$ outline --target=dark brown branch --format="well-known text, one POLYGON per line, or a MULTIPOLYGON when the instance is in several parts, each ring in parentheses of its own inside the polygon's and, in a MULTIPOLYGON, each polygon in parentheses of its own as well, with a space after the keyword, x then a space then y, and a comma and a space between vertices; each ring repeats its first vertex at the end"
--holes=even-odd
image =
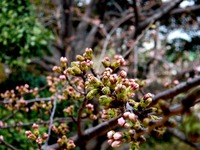
POLYGON ((0 137, 0 145, 3 145, 8 148, 12 150, 18 150, 13 146, 11 145, 6 142, 0 137))
MULTIPOLYGON (((35 122, 37 124, 46 125, 50 123, 49 119, 48 121, 40 121, 25 123, 19 123, 11 125, 1 126, 0 125, 0 129, 8 129, 18 127, 25 127, 32 126, 35 122)), ((64 122, 70 122, 74 121, 70 118, 56 118, 58 119, 54 119, 53 122, 63 123, 64 122)))
MULTIPOLYGON (((100 136, 105 134, 109 131, 117 127, 118 125, 117 121, 119 117, 122 117, 120 116, 116 117, 118 118, 114 118, 108 121, 102 123, 92 128, 87 129, 81 137, 78 137, 78 135, 73 136, 72 138, 74 141, 76 145, 76 146, 83 145, 85 143, 86 143, 92 139, 93 139, 100 136)), ((48 150, 52 148, 57 149, 58 149, 58 145, 57 143, 49 146, 43 147, 43 150, 48 150)))
POLYGON ((153 102, 152 100, 151 106, 156 104, 159 101, 157 100, 163 99, 167 99, 172 98, 179 94, 183 92, 185 92, 196 86, 200 85, 200 76, 197 77, 192 79, 178 85, 173 88, 170 89, 162 92, 158 94, 153 97, 153 102))
POLYGON ((164 5, 158 10, 156 10, 154 14, 150 17, 149 17, 142 22, 140 23, 139 24, 137 29, 139 33, 147 26, 149 25, 152 20, 154 20, 154 21, 162 19, 163 17, 170 13, 170 11, 178 6, 183 0, 176 0, 168 2, 168 4, 164 5))
POLYGON ((196 6, 192 6, 184 8, 179 8, 175 9, 170 12, 170 15, 178 15, 183 13, 187 13, 196 12, 200 10, 200 5, 194 5, 196 6))
POLYGON ((198 150, 200 150, 200 149, 199 145, 193 143, 188 139, 184 133, 175 128, 168 128, 167 131, 169 132, 178 139, 191 146, 198 150))
POLYGON ((137 5, 139 4, 137 4, 138 2, 139 1, 135 0, 133 2, 134 13, 135 21, 135 26, 136 32, 134 34, 134 39, 136 39, 138 32, 137 31, 139 30, 137 30, 139 22, 139 14, 137 5))

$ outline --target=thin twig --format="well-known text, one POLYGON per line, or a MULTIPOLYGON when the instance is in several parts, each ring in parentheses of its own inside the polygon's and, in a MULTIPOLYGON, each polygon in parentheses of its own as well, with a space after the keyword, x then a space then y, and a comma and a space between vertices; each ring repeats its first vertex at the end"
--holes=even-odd
POLYGON ((9 144, 5 141, 4 142, 3 138, 0 137, 0 145, 3 145, 8 148, 12 150, 17 150, 15 147, 9 144))
MULTIPOLYGON (((24 127, 31 126, 35 123, 41 125, 39 124, 44 125, 51 123, 50 122, 50 120, 46 121, 40 121, 25 123, 17 123, 13 125, 8 125, 0 126, 0 129, 7 129, 19 127, 24 127)), ((58 118, 53 120, 53 122, 57 122, 61 123, 66 122, 72 122, 73 120, 70 116, 67 118, 58 118)))
MULTIPOLYGON (((129 19, 133 17, 133 14, 132 13, 128 14, 128 15, 124 17, 123 15, 122 18, 119 22, 120 23, 116 24, 106 36, 105 43, 104 41, 102 52, 101 50, 100 61, 101 61, 105 55, 106 51, 108 45, 112 35, 120 25, 129 19)), ((98 63, 97 70, 101 69, 100 68, 100 64, 102 63, 98 63)))
POLYGON ((53 109, 51 113, 49 126, 48 131, 48 137, 45 143, 47 146, 48 144, 48 143, 51 133, 51 129, 54 119, 53 120, 56 108, 57 92, 54 98, 53 105, 53 109))

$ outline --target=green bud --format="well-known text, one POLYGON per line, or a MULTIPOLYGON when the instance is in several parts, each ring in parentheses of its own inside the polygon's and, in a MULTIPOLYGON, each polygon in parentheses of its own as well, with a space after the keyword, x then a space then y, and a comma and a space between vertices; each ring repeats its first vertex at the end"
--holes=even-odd
POLYGON ((103 77, 102 79, 102 83, 106 86, 110 87, 111 85, 110 81, 108 77, 103 77))
POLYGON ((83 56, 79 55, 77 55, 76 57, 76 61, 77 60, 81 62, 86 60, 85 59, 83 56))
POLYGON ((80 64, 78 61, 74 61, 72 62, 71 63, 71 67, 75 66, 78 67, 79 67, 79 63, 80 64))
POLYGON ((135 123, 134 128, 137 130, 141 129, 140 128, 140 122, 138 121, 136 122, 135 123))
POLYGON ((93 54, 93 52, 91 48, 86 48, 85 50, 84 57, 87 59, 92 60, 93 54))
POLYGON ((73 66, 72 69, 75 75, 80 75, 82 72, 79 67, 75 66, 73 66))
POLYGON ((38 129, 34 129, 33 134, 36 136, 40 135, 39 134, 39 130, 38 129))
POLYGON ((84 72, 86 72, 89 68, 86 62, 84 61, 82 61, 80 65, 80 69, 84 72))
POLYGON ((91 90, 91 91, 87 93, 86 98, 86 99, 90 100, 94 98, 94 97, 98 92, 98 90, 96 89, 95 89, 91 90))
POLYGON ((71 75, 75 75, 75 74, 72 68, 70 66, 67 70, 67 74, 68 73, 71 75))
POLYGON ((101 105, 106 106, 106 107, 109 106, 110 102, 114 100, 110 97, 106 95, 103 95, 99 97, 99 101, 101 105))
POLYGON ((111 64, 108 57, 105 57, 102 61, 102 63, 105 68, 110 67, 111 64))
POLYGON ((146 126, 148 126, 150 122, 150 119, 149 118, 145 118, 144 120, 143 118, 143 124, 146 126))
POLYGON ((110 88, 107 86, 105 87, 103 87, 102 90, 103 94, 107 95, 111 94, 110 88))
POLYGON ((148 98, 148 99, 144 101, 144 102, 146 106, 146 107, 150 105, 152 101, 152 98, 148 98))
POLYGON ((116 70, 118 67, 119 69, 120 64, 116 61, 111 64, 111 69, 116 70))

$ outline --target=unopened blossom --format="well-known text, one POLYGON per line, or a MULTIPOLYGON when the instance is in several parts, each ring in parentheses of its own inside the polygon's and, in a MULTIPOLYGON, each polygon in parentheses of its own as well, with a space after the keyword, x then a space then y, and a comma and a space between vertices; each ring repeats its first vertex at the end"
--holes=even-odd
POLYGON ((28 136, 33 133, 30 131, 25 131, 26 136, 28 136))
POLYGON ((115 141, 110 145, 115 148, 116 148, 120 146, 121 146, 122 142, 123 141, 115 141))
POLYGON ((120 70, 119 76, 122 78, 126 78, 127 77, 127 73, 123 70, 121 72, 120 70))
POLYGON ((87 108, 93 111, 94 109, 94 105, 93 105, 90 103, 86 105, 86 109, 87 108))
POLYGON ((123 126, 125 123, 125 121, 123 117, 120 117, 118 120, 118 124, 121 126, 123 126))
POLYGON ((122 138, 123 136, 124 135, 120 132, 116 132, 116 134, 115 132, 113 136, 114 140, 118 140, 122 138))
POLYGON ((48 138, 48 134, 46 133, 44 133, 42 137, 43 140, 46 140, 48 138))
POLYGON ((33 129, 38 129, 38 126, 35 122, 32 126, 33 129))
POLYGON ((136 121, 136 115, 134 113, 130 113, 129 115, 129 119, 132 121, 136 121))
POLYGON ((61 57, 60 60, 60 62, 65 63, 69 62, 68 61, 66 57, 61 57))
POLYGON ((110 130, 112 131, 107 132, 107 136, 110 140, 112 138, 115 132, 116 131, 110 130))
POLYGON ((127 118, 128 117, 129 117, 130 112, 126 112, 122 115, 127 118))
POLYGON ((65 75, 61 75, 60 74, 59 79, 63 81, 67 79, 66 78, 65 75))
POLYGON ((110 145, 113 143, 113 139, 110 139, 106 142, 110 145))
POLYGON ((43 138, 39 137, 36 139, 36 143, 41 144, 42 144, 42 139, 43 138))

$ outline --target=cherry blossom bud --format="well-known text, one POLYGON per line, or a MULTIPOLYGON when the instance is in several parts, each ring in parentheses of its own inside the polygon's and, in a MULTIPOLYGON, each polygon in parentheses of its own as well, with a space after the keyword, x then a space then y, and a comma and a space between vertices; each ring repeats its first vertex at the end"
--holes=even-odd
POLYGON ((59 78, 61 81, 65 81, 66 79, 65 75, 60 75, 59 78))
POLYGON ((119 73, 119 76, 122 78, 126 78, 127 77, 127 73, 123 70, 119 73))
POLYGON ((105 57, 102 61, 103 66, 105 67, 109 67, 111 63, 110 62, 109 58, 107 57, 105 57))
POLYGON ((95 89, 91 90, 91 91, 87 93, 86 98, 86 99, 90 100, 94 98, 94 97, 98 92, 98 90, 96 89, 95 89))
POLYGON ((138 90, 139 86, 140 85, 134 82, 132 82, 130 83, 131 89, 135 91, 136 90, 138 90))
POLYGON ((115 132, 116 131, 110 130, 112 131, 107 132, 107 136, 110 140, 112 138, 115 132))
POLYGON ((45 132, 42 136, 42 139, 45 140, 48 138, 48 134, 46 133, 45 132))
POLYGON ((144 95, 143 99, 146 100, 149 98, 152 98, 154 96, 150 93, 148 93, 144 95))
POLYGON ((111 94, 110 88, 107 86, 103 87, 102 90, 103 94, 107 95, 111 94))
POLYGON ((56 66, 54 66, 52 70, 55 72, 60 73, 62 72, 62 69, 60 67, 56 66))
POLYGON ((42 144, 42 139, 43 138, 39 137, 36 139, 36 143, 41 144, 42 144))
POLYGON ((77 60, 81 62, 86 60, 85 59, 83 56, 79 55, 77 55, 76 57, 76 61, 77 60))
POLYGON ((33 129, 38 129, 38 126, 35 122, 32 126, 33 129))
POLYGON ((111 146, 115 148, 120 147, 122 143, 122 141, 115 141, 113 142, 112 142, 111 146))
POLYGON ((122 138, 123 136, 124 135, 120 132, 116 132, 116 134, 115 132, 113 136, 114 140, 118 140, 122 138))
POLYGON ((60 60, 61 63, 67 63, 68 61, 66 57, 61 57, 60 60))
POLYGON ((113 143, 113 139, 110 139, 106 142, 110 145, 113 143))
POLYGON ((80 75, 82 72, 79 67, 75 66, 72 67, 72 71, 73 71, 75 75, 80 75))
POLYGON ((93 54, 93 52, 91 48, 86 48, 85 50, 85 54, 84 52, 83 57, 87 59, 92 60, 93 54))
POLYGON ((69 139, 67 143, 67 149, 73 149, 77 146, 75 145, 73 140, 69 139))
POLYGON ((134 122, 136 121, 136 115, 134 113, 130 113, 129 115, 129 119, 134 122))
POLYGON ((122 115, 126 118, 128 118, 130 113, 131 112, 126 112, 122 115))
POLYGON ((87 108, 93 111, 94 109, 94 105, 93 105, 90 103, 86 105, 86 109, 87 108))
POLYGON ((123 117, 120 117, 118 120, 118 124, 121 126, 123 126, 125 123, 125 121, 123 117))
POLYGON ((33 133, 30 131, 25 131, 25 133, 27 137, 31 134, 33 133))

